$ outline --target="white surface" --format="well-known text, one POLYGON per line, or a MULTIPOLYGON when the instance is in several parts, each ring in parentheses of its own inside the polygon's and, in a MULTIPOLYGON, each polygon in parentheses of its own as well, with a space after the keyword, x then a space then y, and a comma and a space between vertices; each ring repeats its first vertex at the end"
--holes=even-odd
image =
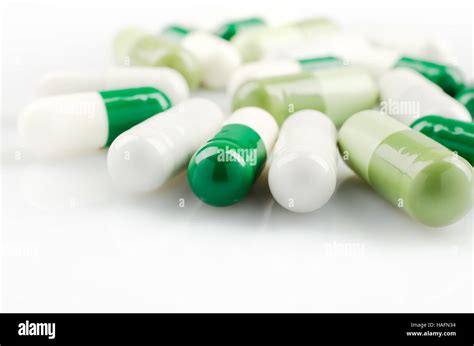
POLYGON ((437 115, 462 121, 472 122, 472 118, 469 112, 461 103, 444 93, 441 88, 410 69, 399 67, 382 74, 379 81, 381 104, 381 109, 399 121, 407 125, 411 124, 420 117, 428 115, 437 115))
POLYGON ((198 98, 192 98, 133 127, 116 138, 108 151, 107 159, 108 171, 118 188, 131 191, 150 191, 156 189, 173 176, 186 167, 191 157, 198 148, 215 134, 224 120, 223 112, 218 105, 208 99, 198 98))
MULTIPOLYGON (((230 2, 214 1, 185 2, 127 1, 20 1, 10 1, 2 14, 2 170, 1 294, 3 311, 304 311, 312 312, 425 311, 472 311, 472 212, 457 224, 441 229, 432 229, 419 225, 383 200, 344 166, 340 166, 338 187, 332 199, 320 210, 307 214, 295 214, 281 208, 271 197, 263 176, 243 203, 219 209, 203 205, 193 196, 183 173, 156 193, 128 196, 115 189, 107 174, 105 150, 92 155, 51 162, 33 161, 18 145, 16 122, 19 110, 31 100, 41 75, 53 69, 81 66, 103 68, 109 62, 111 38, 118 29, 127 24, 146 24, 153 31, 162 23, 192 20, 217 24, 224 11, 229 18, 262 13, 280 18, 293 18, 313 14, 329 14, 342 23, 365 23, 369 20, 439 33, 452 44, 462 68, 472 79, 472 2, 412 2, 332 1, 316 6, 313 2, 292 0, 276 2, 271 0, 230 2)), ((227 107, 230 100, 210 93, 200 92, 227 107)))
POLYGON ((279 134, 278 140, 273 151, 271 163, 268 174, 268 184, 273 197, 283 207, 291 211, 303 213, 311 212, 322 207, 330 199, 334 192, 337 180, 336 174, 339 155, 336 144, 337 136, 337 131, 331 120, 323 113, 312 110, 304 110, 295 113, 285 120, 279 134))

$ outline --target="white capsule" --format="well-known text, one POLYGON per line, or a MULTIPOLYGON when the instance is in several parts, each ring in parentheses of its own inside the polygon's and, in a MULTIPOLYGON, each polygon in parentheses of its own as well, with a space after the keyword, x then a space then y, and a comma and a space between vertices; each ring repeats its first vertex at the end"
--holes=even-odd
POLYGON ((123 133, 113 142, 109 150, 107 160, 109 173, 117 185, 126 190, 133 191, 149 191, 157 188, 185 167, 195 150, 214 134, 221 125, 224 118, 222 110, 213 102, 202 98, 191 98, 165 112, 151 118, 123 133))
POLYGON ((330 198, 334 192, 336 185, 336 174, 338 155, 336 144, 337 136, 337 131, 331 120, 323 113, 312 110, 304 110, 295 113, 288 118, 282 126, 278 140, 275 146, 268 176, 270 191, 277 202, 283 207, 294 212, 304 213, 313 211, 323 206, 330 198))
POLYGON ((278 59, 280 60, 259 61, 245 64, 236 69, 236 70, 232 75, 227 85, 227 93, 232 96, 239 86, 252 79, 259 79, 288 74, 293 74, 301 71, 301 66, 297 60, 289 59, 278 59))
POLYGON ((458 120, 471 122, 471 116, 467 109, 460 103, 448 95, 438 86, 414 71, 406 68, 396 68, 383 74, 379 79, 381 99, 381 110, 386 113, 405 124, 409 125, 420 117, 428 115, 437 115, 458 120))
POLYGON ((42 78, 38 87, 38 96, 45 96, 90 91, 95 91, 119 89, 151 86, 163 91, 170 99, 172 104, 176 104, 188 98, 189 98, 189 88, 183 76, 175 70, 165 67, 113 67, 104 71, 96 70, 60 70, 49 73, 42 78))
POLYGON ((241 63, 240 55, 237 49, 227 41, 216 36, 208 33, 196 31, 190 33, 183 38, 181 42, 182 46, 196 57, 203 70, 203 85, 208 88, 213 89, 218 89, 224 87, 234 71, 241 63))

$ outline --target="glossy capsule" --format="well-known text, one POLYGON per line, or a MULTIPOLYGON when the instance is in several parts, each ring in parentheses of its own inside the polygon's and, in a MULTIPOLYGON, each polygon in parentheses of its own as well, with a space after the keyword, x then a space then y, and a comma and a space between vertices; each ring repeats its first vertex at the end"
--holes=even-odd
POLYGON ((355 172, 368 183, 383 197, 418 221, 429 226, 438 227, 449 225, 459 220, 468 213, 472 206, 472 194, 473 182, 471 165, 464 159, 430 138, 414 130, 379 111, 365 111, 355 114, 346 121, 340 130, 338 143, 342 157, 355 172))
POLYGON ((454 152, 456 152, 465 159, 472 165, 474 165, 474 123, 460 121, 439 116, 426 116, 416 120, 409 126, 413 129, 420 132, 438 142, 454 152))
POLYGON ((473 86, 462 89, 456 96, 456 100, 457 100, 466 107, 469 112, 470 113, 472 118, 474 119, 474 88, 473 86))
POLYGON ((265 26, 266 24, 265 20, 259 17, 248 17, 250 18, 245 18, 233 21, 228 22, 223 24, 216 30, 216 34, 222 38, 226 40, 230 40, 236 35, 245 31, 249 31, 257 28, 265 26))
POLYGON ((342 125, 346 118, 358 111, 369 109, 376 105, 378 98, 378 88, 375 82, 369 74, 361 69, 353 67, 341 67, 315 71, 248 81, 239 87, 233 96, 232 107, 235 110, 242 107, 253 106, 264 109, 274 116, 278 123, 282 124, 286 117, 297 111, 308 109, 316 110, 324 113, 338 126, 342 125))
POLYGON ((68 94, 39 98, 26 107, 20 115, 19 122, 19 131, 23 142, 29 150, 39 156, 55 157, 89 150, 102 148, 111 144, 118 135, 148 118, 171 107, 172 103, 167 95, 158 89, 150 87, 137 88, 68 94))
POLYGON ((117 64, 128 66, 146 66, 150 67, 157 66, 165 66, 176 70, 181 73, 186 80, 190 88, 195 88, 201 83, 203 74, 202 68, 196 57, 177 43, 162 36, 157 36, 150 34, 140 28, 132 27, 121 30, 114 39, 113 46, 114 57, 117 64))
POLYGON ((188 181, 195 196, 207 204, 214 206, 227 206, 237 203, 247 195, 263 169, 278 134, 278 127, 273 117, 265 110, 254 107, 241 108, 232 114, 218 133, 199 149, 195 153, 188 164, 188 181))

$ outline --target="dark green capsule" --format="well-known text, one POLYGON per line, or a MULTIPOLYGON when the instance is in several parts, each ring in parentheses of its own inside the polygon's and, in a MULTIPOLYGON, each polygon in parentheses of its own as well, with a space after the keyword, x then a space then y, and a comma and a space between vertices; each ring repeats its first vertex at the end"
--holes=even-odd
POLYGON ((464 88, 464 78, 460 69, 454 66, 440 64, 429 61, 407 57, 402 57, 395 65, 394 67, 405 67, 416 71, 428 79, 442 88, 448 95, 454 96, 462 89, 464 88))
POLYGON ((465 159, 472 165, 474 164, 474 124, 470 122, 465 122, 439 116, 430 115, 418 119, 410 125, 411 128, 422 133, 453 151, 465 159))
POLYGON ((240 124, 230 124, 225 126, 210 140, 195 153, 188 164, 188 180, 193 193, 202 201, 213 206, 226 206, 237 203, 246 196, 263 169, 267 156, 266 148, 259 134, 248 126, 240 124))

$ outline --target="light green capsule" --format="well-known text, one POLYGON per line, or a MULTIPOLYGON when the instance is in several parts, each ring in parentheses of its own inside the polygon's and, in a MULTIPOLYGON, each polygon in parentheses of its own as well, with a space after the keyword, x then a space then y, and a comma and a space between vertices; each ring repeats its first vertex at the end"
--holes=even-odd
POLYGON ((199 64, 195 57, 176 43, 163 37, 154 36, 138 28, 126 28, 119 32, 115 38, 113 44, 113 50, 115 59, 118 64, 129 66, 129 65, 144 66, 166 66, 174 69, 181 73, 188 83, 191 88, 196 88, 201 82, 203 73, 199 64))
POLYGON ((232 105, 233 110, 248 106, 254 106, 262 108, 272 114, 280 125, 291 114, 300 110, 311 109, 323 112, 334 122, 336 126, 340 126, 348 117, 356 112, 374 107, 378 99, 378 87, 370 75, 361 69, 349 67, 317 70, 313 72, 305 72, 296 74, 249 81, 241 85, 234 94, 232 105))
POLYGON ((376 111, 362 111, 349 118, 340 130, 338 143, 342 156, 353 170, 376 190, 380 195, 421 223, 435 227, 445 226, 460 220, 472 207, 473 190, 472 168, 468 162, 438 143, 426 136, 413 130, 383 113, 376 111))

